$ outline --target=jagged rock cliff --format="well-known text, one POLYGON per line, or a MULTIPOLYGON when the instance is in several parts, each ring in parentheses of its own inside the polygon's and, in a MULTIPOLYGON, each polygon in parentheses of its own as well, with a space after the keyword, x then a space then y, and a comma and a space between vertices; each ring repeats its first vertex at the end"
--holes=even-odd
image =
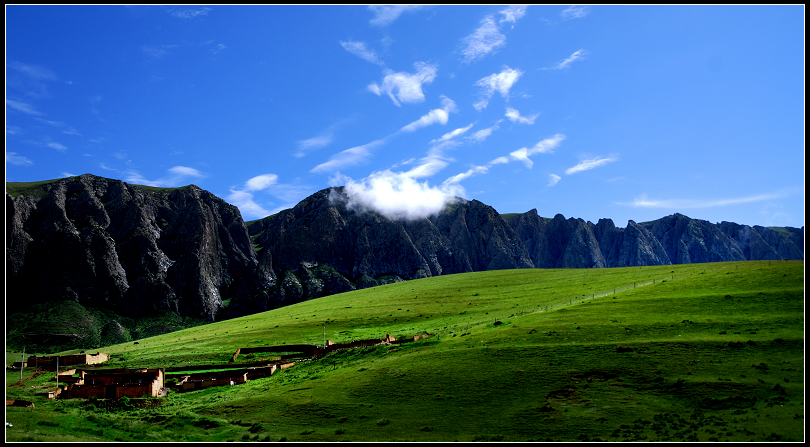
POLYGON ((68 299, 86 306, 106 307, 131 316, 144 315, 157 310, 170 310, 180 314, 213 320, 221 307, 223 298, 234 295, 236 284, 254 275, 258 266, 245 225, 237 208, 195 186, 173 189, 147 188, 86 174, 44 184, 13 197, 6 193, 7 238, 6 265, 7 304, 9 312, 37 302, 68 299))
POLYGON ((259 263, 272 267, 272 276, 280 279, 267 280, 252 297, 242 294, 227 310, 227 315, 244 315, 315 297, 397 281, 463 272, 519 268, 592 268, 661 265, 697 262, 712 262, 751 259, 803 259, 803 229, 773 229, 725 223, 716 225, 677 214, 643 224, 629 221, 626 228, 617 228, 610 219, 602 219, 596 224, 558 214, 552 219, 540 217, 536 210, 510 216, 509 223, 492 208, 478 201, 459 200, 437 215, 413 220, 392 220, 375 213, 350 209, 342 187, 319 191, 289 210, 251 224, 248 229, 257 244, 259 263))
POLYGON ((237 208, 195 186, 170 189, 142 187, 90 175, 22 186, 11 196, 7 183, 6 246, 7 311, 11 313, 40 302, 66 300, 88 306, 115 309, 120 315, 139 316, 162 310, 209 320, 241 316, 331 294, 405 280, 472 271, 521 268, 596 268, 763 259, 804 259, 804 229, 753 227, 726 222, 717 225, 677 214, 641 224, 629 221, 626 228, 617 228, 610 219, 600 219, 597 224, 559 215, 549 218, 539 217, 537 210, 511 216, 508 222, 493 208, 478 201, 459 199, 434 216, 414 220, 392 219, 348 206, 343 188, 328 188, 311 195, 294 207, 246 226, 237 208))
POLYGON ((227 310, 227 315, 244 315, 315 297, 388 283, 453 273, 510 268, 530 268, 534 266, 516 233, 494 209, 480 202, 460 200, 439 215, 413 220, 393 220, 378 214, 350 209, 342 188, 331 188, 320 191, 305 199, 293 208, 251 224, 249 229, 256 245, 263 247, 257 252, 259 263, 272 267, 274 277, 255 290, 254 297, 235 299, 227 310))

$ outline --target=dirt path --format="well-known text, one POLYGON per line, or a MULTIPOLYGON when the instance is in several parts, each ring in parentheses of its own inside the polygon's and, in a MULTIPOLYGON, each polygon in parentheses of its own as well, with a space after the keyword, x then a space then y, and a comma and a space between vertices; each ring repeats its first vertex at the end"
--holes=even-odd
POLYGON ((22 386, 23 382, 31 380, 37 377, 42 374, 46 373, 46 371, 42 370, 40 370, 36 372, 35 371, 34 375, 28 378, 19 381, 15 383, 10 385, 11 386, 22 386))

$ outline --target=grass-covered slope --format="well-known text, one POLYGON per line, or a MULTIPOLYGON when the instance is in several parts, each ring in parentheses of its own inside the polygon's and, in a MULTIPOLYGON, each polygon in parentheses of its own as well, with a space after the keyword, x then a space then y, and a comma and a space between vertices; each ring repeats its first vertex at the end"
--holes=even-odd
POLYGON ((431 333, 432 337, 408 344, 346 350, 294 366, 271 377, 236 385, 167 396, 159 409, 89 413, 76 401, 47 401, 33 397, 32 386, 44 386, 46 374, 14 387, 20 371, 7 372, 7 398, 35 400, 36 409, 7 407, 7 441, 44 441, 113 440, 168 441, 282 440, 295 441, 414 441, 639 440, 728 441, 804 440, 803 374, 804 354, 803 263, 766 261, 584 270, 506 270, 434 277, 330 296, 258 314, 105 348, 113 357, 113 366, 173 366, 227 362, 238 347, 299 343, 322 344, 325 337, 334 341, 431 333))

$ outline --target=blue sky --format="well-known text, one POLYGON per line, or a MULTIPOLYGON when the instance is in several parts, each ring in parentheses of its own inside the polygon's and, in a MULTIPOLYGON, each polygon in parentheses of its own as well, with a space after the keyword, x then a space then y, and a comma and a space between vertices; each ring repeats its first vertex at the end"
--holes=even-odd
POLYGON ((657 219, 678 212, 693 218, 753 225, 804 226, 804 6, 188 6, 174 6, 6 6, 6 182, 36 181, 90 173, 131 183, 167 187, 195 184, 238 206, 245 220, 257 219, 291 207, 310 194, 332 185, 346 185, 353 204, 403 218, 432 214, 454 196, 480 200, 504 214, 535 209, 544 217, 611 218, 617 226, 657 219))

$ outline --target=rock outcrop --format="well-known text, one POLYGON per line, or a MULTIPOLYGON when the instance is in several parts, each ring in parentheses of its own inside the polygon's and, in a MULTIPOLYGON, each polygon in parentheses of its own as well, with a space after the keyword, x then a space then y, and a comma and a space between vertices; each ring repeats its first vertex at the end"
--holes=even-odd
POLYGON ((174 189, 138 187, 119 181, 86 174, 48 183, 15 197, 6 193, 7 223, 6 279, 9 312, 36 302, 68 299, 86 306, 110 308, 130 316, 145 315, 153 311, 168 310, 184 315, 214 320, 222 305, 223 297, 234 296, 235 285, 255 275, 258 265, 246 227, 237 208, 193 185, 174 189))
MULTIPOLYGON (((90 307, 105 307, 135 317, 161 311, 211 320, 241 316, 327 295, 406 280, 473 271, 522 268, 599 268, 745 260, 804 259, 804 229, 753 227, 726 222, 717 225, 678 214, 639 224, 631 220, 625 228, 616 227, 610 219, 600 219, 596 224, 558 214, 551 218, 540 217, 536 209, 504 219, 495 209, 478 201, 458 199, 436 215, 418 219, 395 219, 349 206, 343 188, 328 188, 309 196, 294 207, 246 226, 237 208, 195 186, 169 189, 134 186, 117 180, 87 175, 16 187, 14 197, 7 192, 6 247, 7 311, 11 313, 40 302, 66 300, 90 307)), ((106 328, 105 336, 127 338, 114 325, 106 328)))

